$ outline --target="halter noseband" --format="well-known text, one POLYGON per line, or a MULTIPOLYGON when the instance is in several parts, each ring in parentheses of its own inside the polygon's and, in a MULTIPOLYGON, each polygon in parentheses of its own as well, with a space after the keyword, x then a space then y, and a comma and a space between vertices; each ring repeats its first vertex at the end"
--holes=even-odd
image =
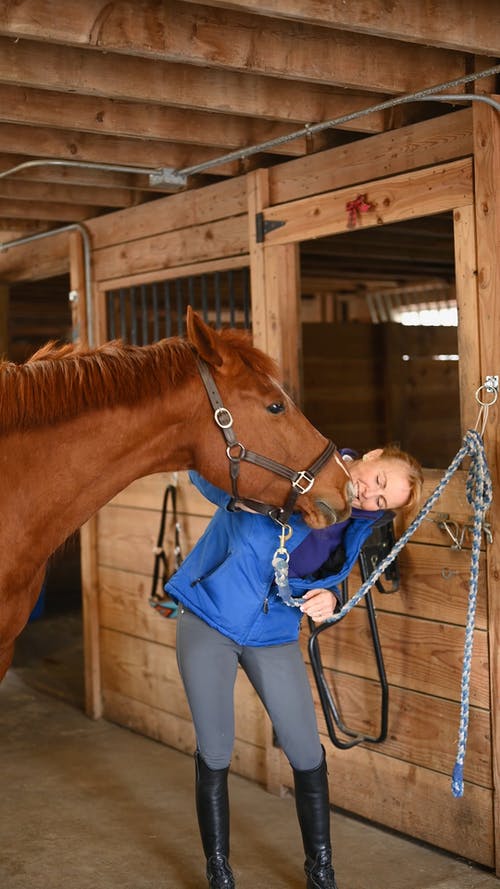
POLYGON ((233 498, 230 508, 236 509, 241 505, 266 516, 281 524, 286 523, 293 511, 298 496, 310 491, 315 481, 316 476, 335 453, 336 445, 329 441, 325 449, 307 470, 296 471, 269 458, 248 450, 237 439, 233 430, 233 419, 229 410, 223 405, 220 394, 207 364, 200 356, 196 355, 197 366, 213 410, 215 423, 219 426, 226 442, 226 452, 229 462, 229 468, 232 485, 233 498), (284 507, 278 507, 248 498, 240 498, 238 490, 238 480, 241 461, 247 461, 288 479, 291 483, 291 489, 284 507))

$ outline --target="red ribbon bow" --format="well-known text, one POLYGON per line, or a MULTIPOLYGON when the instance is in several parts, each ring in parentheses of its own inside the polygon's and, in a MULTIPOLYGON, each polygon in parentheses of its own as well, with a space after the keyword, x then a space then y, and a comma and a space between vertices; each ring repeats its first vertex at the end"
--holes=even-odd
POLYGON ((346 204, 346 210, 348 214, 348 227, 351 228, 355 227, 360 218, 360 214, 373 209, 373 204, 368 201, 366 194, 364 195, 358 195, 355 200, 349 201, 346 204))

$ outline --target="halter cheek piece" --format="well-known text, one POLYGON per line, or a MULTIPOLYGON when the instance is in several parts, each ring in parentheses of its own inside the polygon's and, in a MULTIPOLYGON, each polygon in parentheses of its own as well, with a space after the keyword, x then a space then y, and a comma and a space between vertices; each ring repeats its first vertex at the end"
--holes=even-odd
POLYGON ((269 458, 248 450, 237 439, 233 430, 233 419, 231 413, 223 404, 218 390, 207 363, 197 355, 196 359, 199 372, 214 412, 214 420, 221 430, 226 442, 226 452, 229 462, 229 468, 232 485, 233 498, 229 508, 235 510, 242 506, 269 517, 281 524, 286 523, 293 511, 298 496, 310 491, 315 481, 316 476, 335 453, 337 447, 330 440, 322 453, 307 470, 296 471, 269 458), (291 480, 291 489, 284 507, 278 507, 248 498, 240 498, 238 490, 238 480, 241 461, 247 461, 291 480))

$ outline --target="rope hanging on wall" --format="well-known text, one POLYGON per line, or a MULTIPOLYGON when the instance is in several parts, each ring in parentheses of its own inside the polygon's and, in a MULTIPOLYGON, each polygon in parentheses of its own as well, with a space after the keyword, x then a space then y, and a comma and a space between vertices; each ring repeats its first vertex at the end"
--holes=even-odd
MULTIPOLYGON (((452 776, 451 791, 456 798, 464 795, 463 771, 468 731, 470 694, 470 679, 477 595, 481 538, 486 513, 492 501, 492 485, 482 437, 486 426, 489 407, 496 402, 498 395, 498 381, 494 378, 487 378, 487 382, 476 391, 476 399, 480 406, 476 428, 465 433, 462 445, 437 486, 417 515, 386 557, 382 559, 369 577, 358 590, 327 622, 333 624, 344 618, 364 597, 397 556, 427 516, 465 457, 471 458, 466 485, 466 497, 474 512, 472 531, 471 564, 461 684, 460 719, 458 734, 457 754, 452 776), (489 402, 480 397, 483 389, 493 397, 489 402), (481 423, 481 432, 477 430, 481 423)), ((276 552, 273 561, 276 582, 280 589, 280 595, 287 605, 298 605, 302 600, 292 598, 288 582, 288 556, 282 535, 279 548, 276 552)))

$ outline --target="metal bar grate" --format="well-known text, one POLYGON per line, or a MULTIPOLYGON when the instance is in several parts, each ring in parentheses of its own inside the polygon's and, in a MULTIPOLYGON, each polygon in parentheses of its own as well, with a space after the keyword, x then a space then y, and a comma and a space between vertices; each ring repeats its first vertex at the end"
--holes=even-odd
POLYGON ((250 279, 248 266, 243 268, 181 277, 106 291, 107 327, 107 336, 110 340, 118 337, 124 342, 136 345, 146 345, 163 337, 183 336, 185 332, 185 313, 188 304, 200 313, 205 321, 219 329, 223 326, 251 330, 250 279))

